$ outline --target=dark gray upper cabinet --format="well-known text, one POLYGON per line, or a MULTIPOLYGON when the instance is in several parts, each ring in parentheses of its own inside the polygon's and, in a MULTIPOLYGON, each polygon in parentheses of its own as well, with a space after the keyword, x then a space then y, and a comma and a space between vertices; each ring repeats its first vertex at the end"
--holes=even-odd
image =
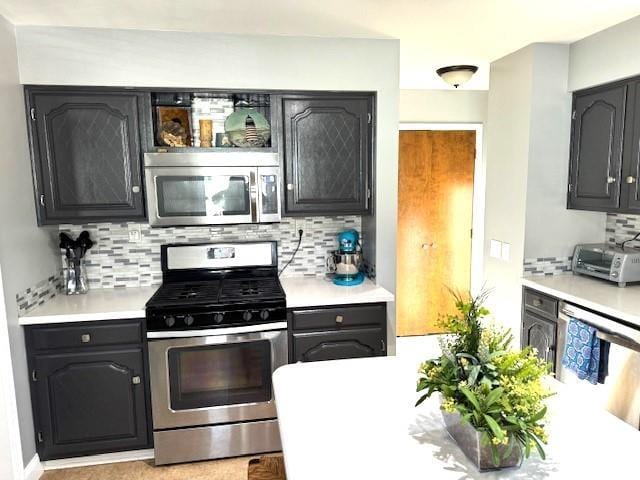
POLYGON ((632 213, 636 213, 640 212, 640 79, 636 79, 628 84, 628 96, 626 122, 626 131, 624 141, 624 151, 623 155, 624 159, 622 173, 622 190, 621 205, 625 211, 632 213))
POLYGON ((141 138, 148 122, 144 120, 150 112, 148 95, 136 91, 95 89, 75 89, 55 87, 26 87, 27 109, 33 165, 37 211, 39 224, 114 220, 132 220, 144 218, 141 170, 141 138))
POLYGON ((374 122, 374 94, 359 94, 347 93, 319 94, 304 95, 282 95, 284 174, 286 192, 284 210, 285 214, 301 215, 314 214, 322 215, 337 214, 365 214, 370 212, 373 161, 372 130, 374 122))
POLYGON ((571 148, 570 161, 570 188, 568 204, 570 208, 592 210, 609 210, 616 209, 620 206, 622 155, 623 138, 625 126, 625 110, 627 91, 627 85, 617 85, 575 93, 574 100, 571 148))

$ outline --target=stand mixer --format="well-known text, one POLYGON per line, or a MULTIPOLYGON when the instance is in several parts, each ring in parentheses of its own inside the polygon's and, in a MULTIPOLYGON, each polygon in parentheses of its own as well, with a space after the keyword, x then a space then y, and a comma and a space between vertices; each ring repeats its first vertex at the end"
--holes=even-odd
POLYGON ((327 269, 333 276, 333 283, 342 286, 353 286, 361 284, 364 280, 365 276, 361 270, 363 259, 359 239, 359 233, 355 230, 348 230, 338 234, 338 240, 339 248, 331 253, 327 259, 327 269))

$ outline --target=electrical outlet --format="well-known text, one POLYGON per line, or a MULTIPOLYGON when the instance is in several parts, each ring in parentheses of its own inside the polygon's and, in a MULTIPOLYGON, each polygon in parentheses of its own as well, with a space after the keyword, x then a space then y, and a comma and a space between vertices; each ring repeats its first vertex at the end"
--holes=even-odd
POLYGON ((307 223, 305 218, 296 218, 294 221, 295 228, 294 229, 293 236, 297 238, 298 236, 298 231, 301 230, 306 233, 307 232, 306 223, 307 223))
POLYGON ((139 243, 141 240, 141 228, 140 224, 134 223, 129 223, 128 225, 127 223, 129 243, 139 243))

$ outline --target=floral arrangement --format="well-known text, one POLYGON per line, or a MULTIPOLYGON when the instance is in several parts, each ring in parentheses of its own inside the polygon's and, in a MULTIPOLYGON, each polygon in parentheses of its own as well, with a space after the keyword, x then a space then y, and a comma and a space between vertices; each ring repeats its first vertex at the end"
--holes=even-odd
POLYGON ((486 291, 474 297, 453 293, 458 314, 442 317, 438 323, 450 334, 440 341, 442 357, 424 362, 420 368, 417 392, 426 392, 417 400, 416 407, 435 392, 440 392, 443 398, 440 409, 450 413, 458 412, 463 422, 469 422, 481 435, 483 445, 490 444, 494 466, 498 466, 501 459, 510 455, 515 442, 520 443, 527 458, 534 447, 544 460, 545 456, 543 445, 547 443, 544 421, 547 409, 542 401, 551 394, 540 380, 550 372, 550 365, 537 357, 535 350, 528 347, 520 351, 510 349, 513 338, 510 330, 491 325, 484 326, 481 320, 490 313, 483 305, 488 295, 486 291))

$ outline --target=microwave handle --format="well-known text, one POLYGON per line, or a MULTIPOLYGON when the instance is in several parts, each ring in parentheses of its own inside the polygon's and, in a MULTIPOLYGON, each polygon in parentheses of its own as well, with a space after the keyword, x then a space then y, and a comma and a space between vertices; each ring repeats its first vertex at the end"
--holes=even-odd
POLYGON ((252 223, 258 223, 258 217, 258 180, 257 169, 252 169, 250 173, 250 183, 249 187, 250 191, 250 209, 251 219, 252 223))

